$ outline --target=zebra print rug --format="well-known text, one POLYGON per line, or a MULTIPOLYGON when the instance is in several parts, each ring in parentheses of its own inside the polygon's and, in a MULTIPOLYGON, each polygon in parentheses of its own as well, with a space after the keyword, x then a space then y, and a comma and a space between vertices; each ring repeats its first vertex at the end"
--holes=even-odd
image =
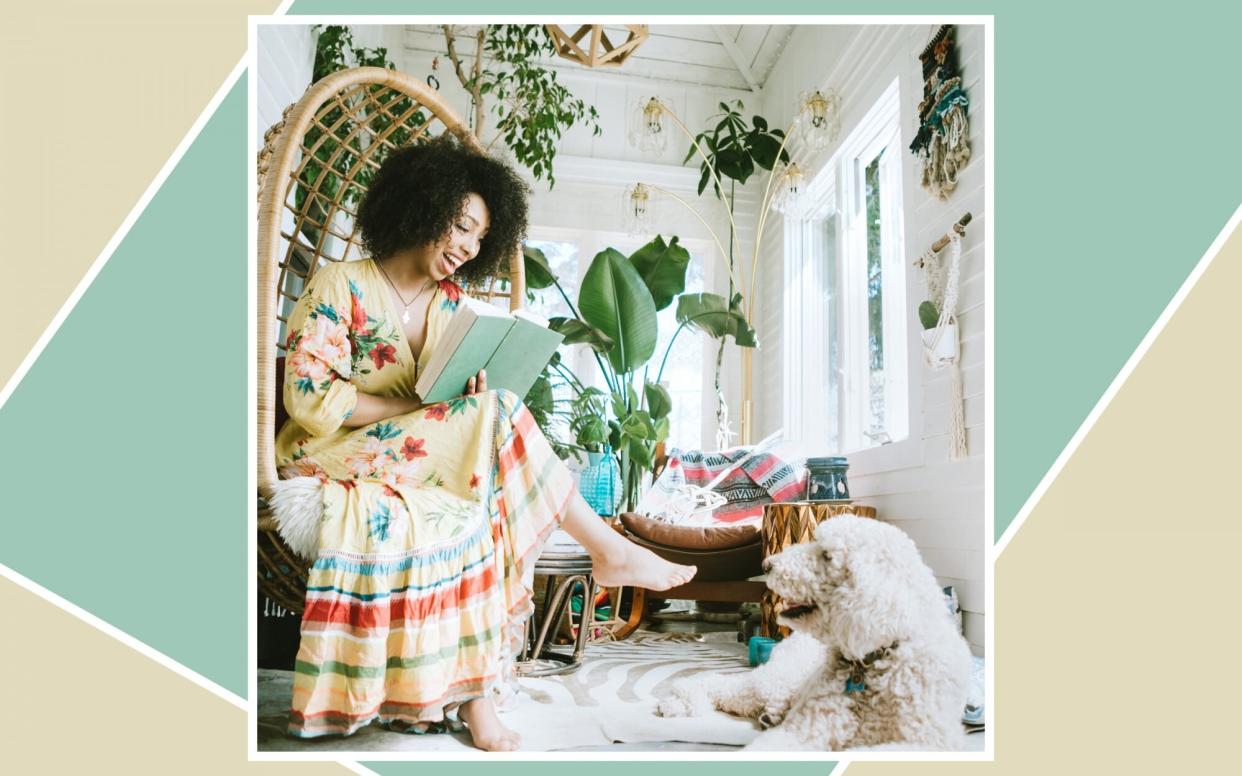
MULTIPOLYGON (((520 680, 523 692, 514 709, 502 714, 502 721, 523 736, 522 751, 551 751, 602 747, 618 743, 636 745, 669 742, 700 744, 706 749, 745 745, 760 732, 754 724, 718 712, 708 717, 667 719, 655 716, 656 701, 668 694, 676 681, 704 672, 729 673, 748 670, 744 645, 723 639, 734 637, 731 633, 697 636, 639 633, 625 641, 589 644, 582 667, 576 673, 520 680)), ((355 751, 465 752, 474 750, 466 733, 420 736, 397 733, 372 725, 347 738, 293 739, 284 734, 292 688, 292 672, 259 670, 259 751, 355 751)))
MULTIPOLYGON (((673 634, 639 634, 629 640, 589 645, 583 666, 574 674, 521 680, 526 696, 548 711, 574 706, 579 714, 589 714, 598 721, 603 738, 608 742, 637 743, 675 741, 691 743, 743 746, 760 731, 752 723, 721 714, 695 719, 668 719, 655 716, 656 702, 670 693, 674 683, 700 673, 731 673, 748 670, 745 646, 734 641, 704 641, 702 637, 673 634)), ((707 635, 734 638, 733 633, 707 635)))

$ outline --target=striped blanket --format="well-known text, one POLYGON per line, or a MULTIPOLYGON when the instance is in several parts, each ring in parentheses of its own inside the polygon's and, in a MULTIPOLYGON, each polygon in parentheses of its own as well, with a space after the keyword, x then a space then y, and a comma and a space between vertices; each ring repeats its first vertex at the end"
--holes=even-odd
MULTIPOLYGON (((694 517, 689 522, 697 524, 734 524, 747 520, 761 521, 765 503, 798 500, 805 492, 805 480, 802 468, 793 466, 770 452, 755 456, 733 471, 713 489, 725 498, 727 503, 708 515, 694 517)), ((702 487, 707 485, 722 472, 750 454, 752 448, 740 447, 729 450, 714 452, 672 450, 666 467, 652 487, 655 500, 668 496, 685 483, 702 487)))

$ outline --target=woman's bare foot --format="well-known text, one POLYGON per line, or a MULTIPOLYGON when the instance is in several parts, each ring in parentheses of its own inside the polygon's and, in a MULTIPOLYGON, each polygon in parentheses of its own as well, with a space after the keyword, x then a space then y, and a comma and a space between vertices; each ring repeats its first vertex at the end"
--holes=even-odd
POLYGON ((696 573, 696 567, 676 564, 665 560, 649 550, 630 541, 604 522, 575 489, 572 494, 561 527, 583 546, 592 558, 594 580, 602 587, 634 586, 656 591, 672 588, 690 581, 696 573))
POLYGON ((494 704, 490 698, 477 698, 463 704, 460 708, 459 717, 466 723, 475 746, 485 751, 516 751, 520 744, 520 735, 506 727, 499 720, 494 704))
POLYGON ((657 591, 673 588, 690 581, 696 573, 696 567, 671 563, 645 548, 623 539, 598 556, 593 556, 593 575, 596 583, 602 587, 631 586, 657 591))

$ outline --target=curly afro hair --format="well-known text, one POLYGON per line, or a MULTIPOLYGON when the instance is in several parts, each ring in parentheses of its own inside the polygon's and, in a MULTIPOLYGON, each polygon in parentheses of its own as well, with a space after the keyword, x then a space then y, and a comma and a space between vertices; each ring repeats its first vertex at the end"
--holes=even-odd
POLYGON ((357 221, 365 250, 374 258, 383 258, 396 252, 432 243, 444 236, 463 212, 468 195, 475 192, 484 200, 490 215, 490 226, 476 257, 458 268, 453 278, 468 285, 482 282, 504 268, 524 237, 527 225, 527 186, 512 168, 500 161, 467 148, 448 132, 432 140, 394 150, 385 160, 371 182, 358 210, 357 221))

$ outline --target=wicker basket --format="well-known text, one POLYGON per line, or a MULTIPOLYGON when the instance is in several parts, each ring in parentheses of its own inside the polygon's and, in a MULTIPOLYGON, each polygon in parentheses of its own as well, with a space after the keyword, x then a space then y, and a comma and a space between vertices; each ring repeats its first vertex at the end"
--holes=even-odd
MULTIPOLYGON (((450 131, 472 148, 482 150, 478 142, 439 94, 412 77, 396 71, 368 67, 340 71, 315 82, 265 135, 265 144, 258 157, 259 195, 257 313, 257 470, 259 490, 258 579, 260 592, 288 610, 302 612, 309 564, 293 554, 280 538, 261 494, 277 477, 274 455, 277 356, 282 349, 283 329, 294 304, 315 272, 329 262, 353 260, 364 256, 354 220, 357 204, 374 172, 392 149, 450 131)), ((465 290, 472 295, 490 301, 499 297, 508 298, 511 310, 520 307, 525 291, 523 258, 520 250, 511 259, 507 275, 465 290)))
MULTIPOLYGON (((772 503, 765 505, 762 532, 764 558, 770 557, 793 545, 813 541, 815 528, 824 520, 840 515, 852 514, 861 517, 876 518, 877 511, 874 507, 851 503, 847 504, 801 501, 802 502, 772 503)), ((761 603, 762 635, 772 638, 789 636, 791 630, 777 623, 777 614, 785 607, 783 602, 772 590, 766 590, 761 603)))

